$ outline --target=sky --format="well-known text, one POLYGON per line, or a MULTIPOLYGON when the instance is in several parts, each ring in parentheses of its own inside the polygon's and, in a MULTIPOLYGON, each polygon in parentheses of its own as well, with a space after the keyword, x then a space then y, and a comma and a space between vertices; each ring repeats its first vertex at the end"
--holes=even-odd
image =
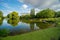
POLYGON ((28 14, 32 8, 35 8, 36 13, 37 12, 43 9, 50 8, 54 10, 59 11, 60 9, 60 0, 0 0, 0 10, 3 11, 3 15, 5 16, 11 12, 13 11, 17 11, 19 14, 20 15, 24 14, 28 14))

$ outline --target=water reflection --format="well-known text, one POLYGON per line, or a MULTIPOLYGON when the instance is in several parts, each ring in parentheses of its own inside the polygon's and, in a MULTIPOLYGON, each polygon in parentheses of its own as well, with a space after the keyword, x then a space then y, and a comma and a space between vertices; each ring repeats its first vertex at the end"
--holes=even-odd
POLYGON ((50 23, 46 23, 38 22, 40 23, 36 23, 36 27, 37 25, 40 29, 51 28, 49 27, 54 27, 56 25, 53 23, 54 24, 50 23))
POLYGON ((53 24, 49 23, 44 23, 40 22, 34 23, 36 22, 27 22, 29 23, 25 22, 18 22, 20 21, 15 19, 11 20, 13 19, 9 19, 7 20, 3 20, 5 21, 1 20, 1 24, 2 24, 0 28, 1 29, 2 29, 6 28, 10 30, 10 34, 8 35, 14 35, 21 34, 33 31, 41 29, 49 28, 50 27, 54 27, 55 26, 54 22, 53 24), (10 25, 9 26, 9 24, 10 24, 10 25))
POLYGON ((30 29, 33 30, 34 30, 34 24, 36 24, 32 22, 31 24, 30 22, 30 29))
POLYGON ((17 26, 19 22, 19 20, 15 19, 16 20, 12 19, 14 20, 10 19, 8 19, 7 23, 12 25, 13 26, 17 26))
POLYGON ((3 19, 0 19, 0 27, 3 23, 3 19))

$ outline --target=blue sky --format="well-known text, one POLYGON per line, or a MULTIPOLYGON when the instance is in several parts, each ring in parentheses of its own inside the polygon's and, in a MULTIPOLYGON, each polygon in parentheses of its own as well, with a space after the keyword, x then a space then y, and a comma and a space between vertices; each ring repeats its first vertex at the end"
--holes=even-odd
POLYGON ((0 10, 2 10, 4 14, 4 16, 8 14, 13 11, 17 11, 19 14, 24 13, 30 12, 28 11, 32 8, 29 4, 29 6, 23 3, 18 1, 19 0, 0 0, 0 10))
POLYGON ((13 11, 17 11, 19 14, 20 15, 23 13, 29 13, 30 11, 30 9, 35 8, 36 12, 38 12, 38 11, 46 8, 50 8, 58 11, 60 10, 60 0, 0 0, 0 10, 3 11, 4 15, 5 16, 11 12, 13 11))

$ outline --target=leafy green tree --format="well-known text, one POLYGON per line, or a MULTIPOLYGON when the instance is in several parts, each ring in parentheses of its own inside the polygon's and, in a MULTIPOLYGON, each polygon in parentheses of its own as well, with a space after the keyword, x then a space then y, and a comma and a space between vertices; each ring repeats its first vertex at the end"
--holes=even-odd
POLYGON ((18 13, 14 11, 13 12, 7 15, 7 17, 13 20, 14 19, 19 19, 18 13))
POLYGON ((20 16, 20 19, 30 19, 31 17, 29 14, 28 15, 24 15, 20 16))
POLYGON ((60 17, 60 11, 57 11, 55 15, 56 17, 60 17))
POLYGON ((36 16, 38 18, 51 18, 55 16, 55 11, 48 8, 48 9, 43 10, 37 13, 36 16))
POLYGON ((32 19, 33 18, 35 17, 35 9, 31 9, 30 15, 32 19))
POLYGON ((4 12, 0 11, 0 20, 4 19, 3 18, 3 13, 4 12))
POLYGON ((3 17, 3 13, 4 12, 0 11, 0 17, 3 17))

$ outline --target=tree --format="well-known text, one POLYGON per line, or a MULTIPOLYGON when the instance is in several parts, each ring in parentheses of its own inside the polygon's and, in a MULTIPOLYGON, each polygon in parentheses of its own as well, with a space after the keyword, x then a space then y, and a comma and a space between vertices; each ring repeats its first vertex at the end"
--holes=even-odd
POLYGON ((26 15, 24 15, 20 16, 20 19, 30 19, 32 17, 28 14, 26 15))
POLYGON ((30 15, 32 19, 33 18, 35 17, 35 9, 31 9, 30 15))
POLYGON ((51 18, 55 16, 55 11, 48 8, 48 9, 43 10, 37 13, 36 16, 38 18, 51 18))
POLYGON ((11 13, 7 15, 7 17, 13 20, 14 19, 19 19, 18 13, 14 11, 12 12, 11 13))
POLYGON ((3 12, 1 10, 0 12, 0 21, 4 19, 3 16, 3 12))
POLYGON ((0 16, 2 19, 3 16, 3 12, 1 10, 0 12, 0 16))
POLYGON ((60 17, 60 11, 57 11, 55 15, 56 17, 60 17))

